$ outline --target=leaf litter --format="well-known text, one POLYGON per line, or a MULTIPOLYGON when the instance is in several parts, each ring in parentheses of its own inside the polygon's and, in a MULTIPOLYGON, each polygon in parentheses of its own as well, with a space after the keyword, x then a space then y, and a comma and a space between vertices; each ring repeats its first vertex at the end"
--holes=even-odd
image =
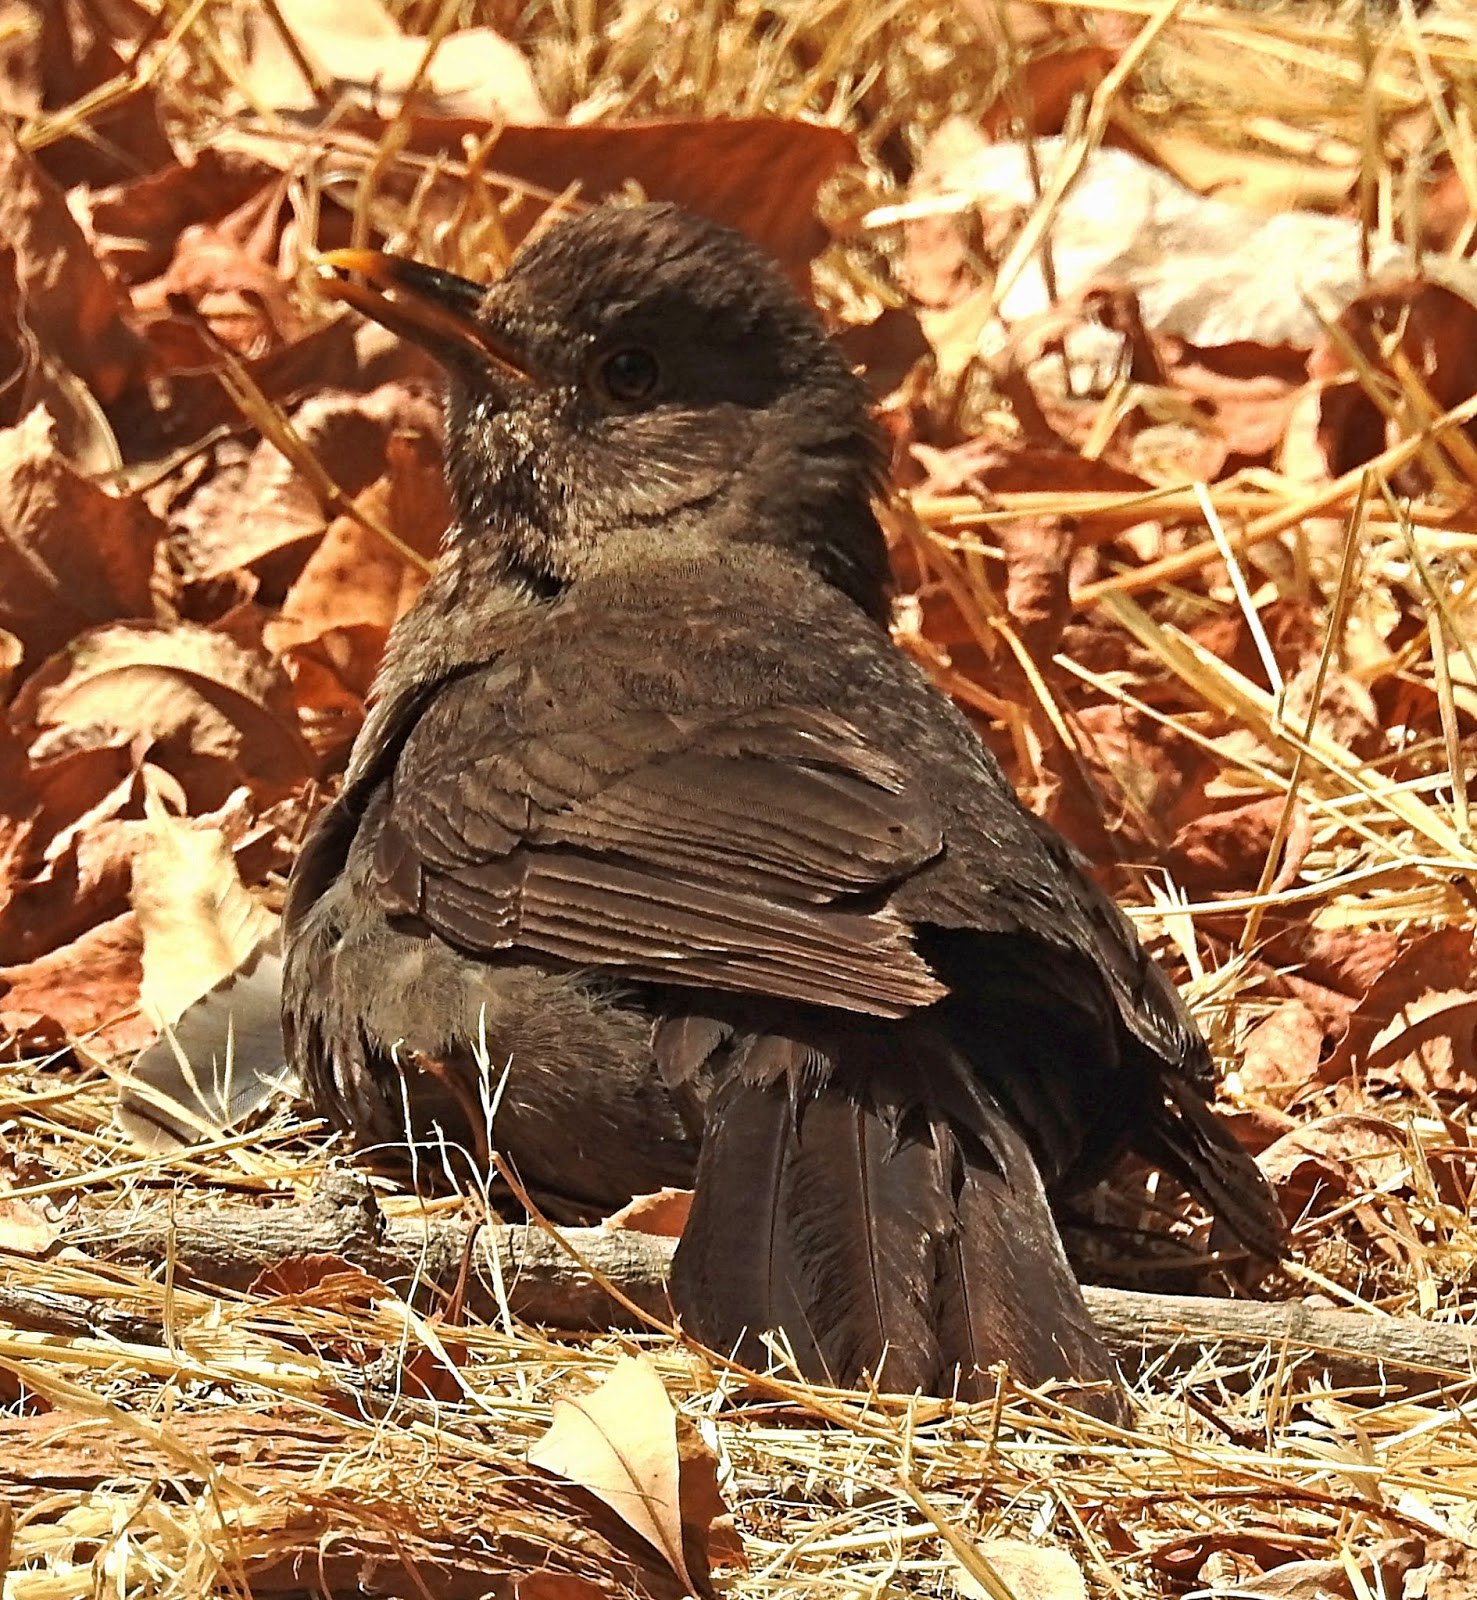
MULTIPOLYGON (((624 193, 676 199, 738 226, 778 255, 866 367, 893 452, 897 638, 972 715, 1024 796, 1083 848, 1187 993, 1223 1067, 1222 1109, 1278 1187, 1297 1247, 1286 1272, 1250 1283, 1183 1197, 1127 1171, 1077 1204, 1069 1244, 1099 1282, 1357 1307, 1369 1319, 1475 1320, 1477 1007, 1469 773, 1477 726, 1471 563, 1477 540, 1475 28, 1466 5, 1184 4, 892 6, 854 0, 581 8, 357 0, 12 0, 0 9, 0 680, 7 710, 0 736, 0 1419, 3 1595, 510 1594, 533 1600, 695 1592, 1067 1596, 1467 1594, 1477 1539, 1471 1379, 1341 1390, 1294 1344, 1247 1363, 1195 1345, 1150 1351, 1135 1377, 1135 1428, 1112 1431, 1010 1383, 980 1408, 747 1379, 658 1334, 565 1337, 405 1296, 360 1259, 294 1254, 239 1293, 113 1262, 95 1234, 181 1197, 307 1207, 339 1152, 272 1079, 271 1003, 284 876, 313 811, 340 775, 388 628, 413 598, 447 523, 434 374, 417 353, 320 305, 309 289, 318 250, 379 242, 485 279, 558 209, 624 193), (225 1076, 214 1121, 159 1131, 116 1086, 180 1062, 225 1076)), ((671 1232, 680 1195, 616 1222, 671 1232)))

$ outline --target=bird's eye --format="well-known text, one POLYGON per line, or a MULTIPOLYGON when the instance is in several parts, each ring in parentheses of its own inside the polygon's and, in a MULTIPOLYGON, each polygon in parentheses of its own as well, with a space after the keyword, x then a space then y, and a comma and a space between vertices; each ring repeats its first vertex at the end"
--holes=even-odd
POLYGON ((595 369, 595 377, 599 386, 611 400, 624 405, 635 404, 649 397, 657 387, 660 371, 656 358, 650 350, 641 346, 625 346, 600 357, 595 369))

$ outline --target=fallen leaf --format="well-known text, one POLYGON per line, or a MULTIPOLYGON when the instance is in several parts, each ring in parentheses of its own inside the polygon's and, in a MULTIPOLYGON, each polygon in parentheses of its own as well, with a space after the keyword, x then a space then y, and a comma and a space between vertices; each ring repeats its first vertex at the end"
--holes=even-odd
MULTIPOLYGON (((1450 926, 1409 940, 1380 969, 1374 972, 1350 1020, 1346 1035, 1324 1065, 1321 1075, 1326 1082, 1335 1082, 1355 1072, 1368 1071, 1370 1055, 1378 1048, 1383 1072, 1388 1078, 1403 1066, 1417 1075, 1429 1093, 1439 1079, 1453 1084, 1467 1081, 1474 1069, 1471 1011, 1465 1002, 1477 991, 1477 947, 1469 930, 1450 926)), ((1366 936, 1357 929, 1340 942, 1344 947, 1366 936)), ((1388 935, 1382 950, 1389 952, 1388 935)))
POLYGON ((667 1187, 653 1193, 637 1196, 601 1222, 603 1227, 637 1232, 676 1239, 681 1236, 691 1209, 692 1191, 667 1187))
POLYGON ((1258 1165, 1276 1190, 1285 1213, 1294 1217, 1306 1210, 1321 1187, 1341 1196, 1373 1191, 1396 1180, 1409 1171, 1408 1143, 1401 1129, 1379 1117, 1361 1114, 1339 1113, 1302 1124, 1275 1141, 1257 1156, 1258 1165))
POLYGON ((138 496, 114 496, 82 477, 56 446, 54 419, 38 407, 15 427, 0 431, 0 624, 20 641, 29 664, 60 649, 89 624, 154 615, 155 550, 167 531, 138 496))
POLYGON ((242 645, 219 624, 214 630, 187 623, 163 624, 119 622, 81 632, 27 680, 12 706, 12 718, 36 761, 69 750, 143 740, 154 763, 175 775, 185 787, 191 810, 211 810, 244 782, 262 791, 291 787, 315 770, 314 760, 295 724, 289 681, 265 652, 242 645))
POLYGON ((1297 999, 1280 1001, 1270 1014, 1249 1031, 1241 1047, 1234 1071, 1243 1089, 1281 1105, 1318 1077, 1325 1036, 1323 1023, 1309 1006, 1297 999))
MULTIPOLYGON (((1099 147, 1088 156, 1055 214, 1048 237, 1055 276, 1048 286, 1038 251, 998 296, 998 312, 1008 326, 1045 313, 1099 281, 1110 280, 1135 293, 1149 331, 1177 335, 1201 349, 1242 343, 1309 350, 1321 336, 1322 325, 1312 305, 1343 307, 1362 291, 1365 281, 1356 221, 1303 210, 1263 217, 1221 200, 1204 198, 1159 167, 1126 150, 1099 147), (1298 260, 1301 295, 1288 296, 1282 263, 1298 260)), ((1053 137, 1026 144, 964 139, 951 124, 949 155, 934 161, 926 150, 907 204, 874 214, 874 225, 906 221, 910 282, 917 280, 917 223, 924 218, 958 219, 964 257, 1000 259, 1036 205, 1037 183, 1049 181, 1066 152, 1065 141, 1053 137), (970 229, 982 229, 983 252, 970 229)), ((984 330, 997 286, 983 281, 967 298, 984 302, 974 327, 984 330)), ((1374 271, 1383 271, 1399 259, 1399 246, 1376 242, 1374 271)), ((950 290, 950 310, 958 314, 966 305, 957 282, 950 290)), ((957 317, 949 326, 955 338, 969 320, 957 317)), ((939 326, 923 320, 931 338, 939 326)))
MULTIPOLYGON (((346 515, 333 521, 283 602, 280 620, 270 625, 266 636, 270 647, 278 653, 331 632, 370 625, 386 631, 407 607, 426 581, 426 570, 411 566, 403 555, 356 517, 346 515)), ((443 469, 439 436, 404 429, 391 434, 385 445, 386 476, 358 498, 358 510, 374 526, 386 529, 423 557, 431 558, 438 548, 452 515, 443 469)))
POLYGON ((0 127, 0 237, 13 249, 25 297, 27 322, 44 349, 83 381, 104 406, 116 399, 141 375, 145 348, 124 320, 122 298, 91 251, 79 225, 69 211, 64 193, 19 145, 9 127, 0 127))
POLYGON ((154 1030, 138 1009, 138 990, 142 975, 142 939, 135 919, 130 911, 89 930, 67 946, 23 965, 0 968, 0 1039, 8 1039, 12 1050, 35 1055, 72 1041, 85 1043, 92 1054, 120 1054, 140 1047, 154 1030))
POLYGON ((622 1358, 600 1388, 578 1398, 555 1400, 552 1427, 529 1451, 529 1463, 581 1485, 652 1546, 692 1593, 711 1593, 706 1577, 710 1522, 720 1506, 711 1455, 702 1469, 689 1469, 688 1495, 682 1493, 683 1468, 679 1452, 678 1417, 656 1372, 644 1358, 622 1358))
MULTIPOLYGON (((507 181, 509 200, 523 202, 503 218, 504 233, 515 244, 543 217, 547 203, 528 201, 529 186, 545 195, 576 191, 581 201, 592 203, 629 191, 634 184, 647 199, 670 201, 739 230, 771 254, 802 288, 808 288, 810 263, 830 240, 815 212, 821 184, 858 158, 855 140, 839 127, 779 117, 681 118, 602 122, 583 126, 494 126, 476 119, 411 115, 399 120, 394 133, 406 151, 434 163, 460 163, 468 140, 479 143, 496 134, 480 170, 491 195, 497 195, 499 178, 507 181)), ((423 219, 459 217, 465 199, 462 179, 428 187, 411 169, 423 219)), ((366 160, 386 133, 382 121, 348 113, 341 134, 362 137, 366 160)), ((381 186, 394 185, 394 169, 381 169, 381 186)), ((279 152, 294 163, 300 158, 295 144, 279 152)))
MULTIPOLYGON (((215 580, 243 567, 265 568, 267 559, 291 546, 303 545, 291 578, 295 580, 310 549, 305 542, 322 536, 329 520, 313 485, 268 441, 259 442, 244 461, 213 474, 170 516, 174 546, 193 579, 215 580)), ((385 474, 388 442, 397 431, 412 431, 440 441, 440 406, 430 394, 394 383, 363 396, 330 390, 314 395, 290 412, 293 431, 315 458, 326 464, 338 489, 355 498, 385 474)), ((268 600, 281 592, 273 581, 261 598, 268 600)))
POLYGON ((23 120, 28 114, 44 123, 48 113, 59 113, 59 123, 36 153, 37 162, 62 189, 115 181, 121 174, 152 170, 172 160, 174 153, 162 126, 155 86, 147 80, 135 82, 127 94, 109 93, 127 74, 126 59, 142 49, 145 15, 140 8, 115 7, 104 13, 80 0, 11 0, 6 17, 13 52, 8 59, 6 114, 23 120), (66 120, 65 111, 86 103, 86 115, 66 120))
MULTIPOLYGON (((1087 1600, 1086 1581, 1078 1563, 1067 1551, 1010 1539, 986 1539, 974 1547, 1014 1600, 1087 1600)), ((968 1572, 961 1569, 954 1574, 958 1592, 972 1600, 996 1600, 996 1594, 968 1572)))
MULTIPOLYGON (((1283 797, 1272 797, 1224 809, 1209 811, 1182 826, 1171 843, 1167 860, 1180 884, 1193 896, 1251 890, 1258 883, 1286 806, 1283 797)), ((1271 886, 1272 893, 1286 888, 1296 880, 1312 843, 1311 822, 1304 807, 1295 802, 1271 886)))
MULTIPOLYGON (((1398 351, 1430 396, 1436 412, 1450 409, 1477 391, 1477 301, 1469 290, 1422 276, 1399 275, 1376 281, 1345 307, 1337 322, 1345 337, 1375 368, 1388 371, 1392 351, 1398 351)), ((1322 339, 1310 362, 1310 372, 1324 383, 1318 437, 1332 474, 1351 471, 1405 436, 1410 422, 1401 409, 1389 420, 1354 377, 1340 384, 1336 379, 1351 367, 1345 352, 1329 337, 1322 339)), ((1416 461, 1396 475, 1397 484, 1407 493, 1422 493, 1431 481, 1427 465, 1416 461)), ((1477 427, 1469 423, 1464 431, 1477 441, 1477 427)))
MULTIPOLYGON (((0 1174, 0 1250, 37 1258, 44 1256, 62 1233, 61 1223, 46 1211, 40 1203, 16 1196, 9 1191, 14 1187, 8 1179, 0 1174)), ((4 1567, 0 1565, 0 1578, 4 1573, 4 1567)))
POLYGON ((450 31, 430 53, 428 39, 403 32, 390 10, 376 0, 279 0, 281 22, 290 32, 300 54, 295 58, 273 17, 248 12, 248 59, 243 81, 249 98, 279 110, 305 111, 318 107, 321 97, 298 63, 305 54, 333 101, 350 95, 369 107, 395 110, 413 83, 417 88, 417 103, 440 114, 527 123, 543 121, 547 115, 527 59, 517 47, 486 26, 450 31))
POLYGON ((240 880, 230 846, 219 829, 194 825, 152 807, 144 838, 133 862, 132 901, 144 942, 141 1002, 159 1023, 171 1023, 253 953, 275 929, 278 918, 251 895, 240 880))

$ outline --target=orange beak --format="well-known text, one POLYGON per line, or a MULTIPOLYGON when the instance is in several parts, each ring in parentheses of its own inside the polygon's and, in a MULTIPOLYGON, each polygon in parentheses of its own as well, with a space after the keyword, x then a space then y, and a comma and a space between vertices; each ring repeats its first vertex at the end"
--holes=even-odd
POLYGON ((342 249, 326 253, 318 261, 320 294, 344 303, 422 348, 442 363, 471 359, 496 368, 506 375, 522 379, 529 377, 525 363, 482 325, 478 317, 487 289, 459 276, 400 256, 364 249, 342 249))

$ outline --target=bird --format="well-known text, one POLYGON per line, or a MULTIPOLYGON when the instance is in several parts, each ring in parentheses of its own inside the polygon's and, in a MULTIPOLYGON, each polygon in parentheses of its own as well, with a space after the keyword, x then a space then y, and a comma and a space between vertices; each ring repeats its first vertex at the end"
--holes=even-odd
POLYGON ((290 878, 284 921, 284 1047, 319 1110, 362 1141, 452 1152, 485 1175, 493 1149, 553 1217, 581 1220, 668 1184, 695 1189, 669 1289, 686 1332, 748 1365, 779 1359, 810 1381, 976 1398, 993 1393, 1001 1363, 1025 1384, 1059 1383, 1099 1415, 1121 1416, 1121 1391, 1063 1250, 1051 1207, 1132 1151, 1176 1177, 1262 1258, 1284 1253, 1281 1212, 1260 1171, 1212 1110, 1213 1061, 1181 997, 1073 847, 1023 805, 969 720, 889 638, 888 553, 877 511, 885 460, 863 384, 812 310, 763 252, 736 232, 666 203, 570 214, 526 245, 490 287, 398 255, 351 248, 321 258, 324 292, 423 347, 446 369, 446 471, 456 514, 435 573, 394 630, 339 794, 317 818, 290 878))

